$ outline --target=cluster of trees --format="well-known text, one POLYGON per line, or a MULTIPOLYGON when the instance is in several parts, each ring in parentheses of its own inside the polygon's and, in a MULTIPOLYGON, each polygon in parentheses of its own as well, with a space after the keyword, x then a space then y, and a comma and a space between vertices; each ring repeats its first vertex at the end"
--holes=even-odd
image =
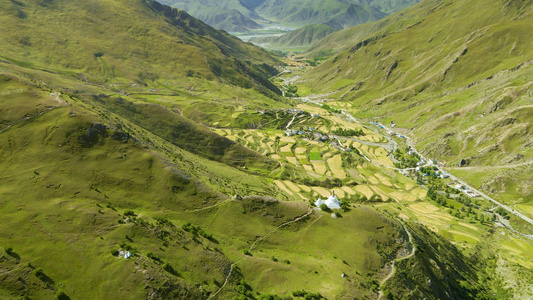
POLYGON ((309 186, 317 186, 324 187, 330 189, 336 187, 341 187, 345 184, 339 178, 335 178, 331 179, 332 178, 326 178, 325 180, 321 180, 308 177, 305 177, 303 180, 304 185, 309 186))
POLYGON ((348 137, 355 136, 364 136, 365 134, 362 129, 355 130, 353 129, 347 129, 339 128, 335 130, 334 129, 333 133, 339 136, 344 136, 348 137))
POLYGON ((446 195, 443 195, 438 193, 438 189, 435 186, 431 185, 428 187, 427 198, 428 198, 434 201, 443 206, 446 206, 447 204, 447 199, 446 195))
POLYGON ((504 218, 508 220, 510 219, 510 215, 509 215, 508 211, 507 211, 501 207, 500 207, 496 209, 495 212, 502 216, 504 218))
POLYGON ((451 204, 449 202, 449 194, 442 192, 439 193, 440 189, 438 184, 430 184, 428 187, 427 198, 432 200, 445 207, 449 207, 451 209, 447 211, 452 215, 458 218, 464 219, 465 218, 472 218, 479 221, 481 224, 485 223, 488 219, 483 212, 477 213, 472 205, 472 200, 468 196, 462 195, 450 201, 454 200, 464 205, 457 209, 457 205, 451 204))
POLYGON ((295 297, 301 297, 305 299, 306 300, 317 300, 324 299, 324 297, 319 293, 311 293, 304 290, 296 290, 298 291, 293 291, 292 294, 295 297))
POLYGON ((252 291, 253 291, 252 287, 243 279, 241 279, 239 283, 236 285, 236 289, 241 295, 249 297, 253 297, 252 291))
POLYGON ((206 233, 201 227, 193 225, 192 223, 188 222, 181 226, 183 230, 192 234, 194 242, 199 237, 197 236, 202 236, 207 239, 210 240, 214 240, 212 234, 206 233))
POLYGON ((414 153, 413 152, 410 156, 406 153, 410 150, 409 149, 408 147, 405 151, 403 151, 398 148, 394 151, 393 155, 395 159, 399 161, 399 162, 394 164, 398 168, 412 168, 416 167, 418 162, 420 161, 420 157, 418 154, 414 153))
POLYGON ((298 93, 298 87, 294 85, 287 85, 286 88, 285 96, 288 97, 298 97, 297 91, 298 93))
POLYGON ((321 106, 323 107, 321 108, 323 108, 333 113, 337 113, 337 114, 341 113, 341 110, 338 109, 325 104, 321 106))

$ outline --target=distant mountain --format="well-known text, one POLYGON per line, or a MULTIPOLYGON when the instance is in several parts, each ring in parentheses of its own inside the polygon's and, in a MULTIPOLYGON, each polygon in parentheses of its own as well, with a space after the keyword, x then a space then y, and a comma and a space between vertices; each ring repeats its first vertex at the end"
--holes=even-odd
POLYGON ((185 10, 192 15, 210 25, 229 32, 244 32, 262 27, 253 20, 261 20, 261 17, 254 12, 255 6, 253 1, 246 2, 234 0, 212 1, 178 0, 162 0, 161 3, 174 7, 185 10))
POLYGON ((320 40, 326 36, 338 30, 326 25, 308 25, 298 29, 290 32, 279 37, 254 38, 249 41, 259 44, 268 44, 268 48, 282 48, 301 47, 306 48, 314 42, 320 40))
POLYGON ((323 24, 340 29, 355 25, 377 20, 383 18, 386 14, 369 5, 362 5, 354 1, 347 2, 341 1, 321 1, 317 0, 309 1, 296 0, 290 1, 276 1, 267 1, 255 10, 261 15, 281 23, 299 27, 311 24, 323 24))
POLYGON ((251 19, 245 16, 237 10, 231 9, 227 9, 216 7, 207 7, 195 13, 191 12, 196 17, 202 20, 208 24, 216 25, 217 28, 230 32, 244 32, 248 31, 252 29, 258 29, 263 27, 251 19))
POLYGON ((421 1, 419 0, 361 0, 360 2, 364 4, 371 5, 375 7, 381 11, 385 13, 390 14, 400 10, 404 9, 413 5, 421 1))
POLYGON ((161 0, 162 3, 185 10, 209 24, 215 27, 229 31, 236 31, 243 32, 253 29, 257 29, 257 23, 268 24, 272 22, 293 27, 300 27, 312 24, 324 24, 334 28, 340 29, 380 19, 389 14, 419 2, 419 0, 388 1, 384 0, 331 0, 325 1, 313 0, 309 1, 299 0, 289 0, 285 1, 275 0, 223 0, 219 1, 209 0, 200 1, 186 0, 161 0))
POLYGON ((505 192, 527 199, 533 190, 511 184, 515 178, 524 179, 528 186, 533 186, 531 179, 524 176, 530 172, 533 153, 529 149, 533 142, 529 133, 532 129, 531 84, 533 80, 533 52, 529 37, 533 30, 533 3, 529 1, 494 0, 442 1, 427 1, 372 24, 365 24, 334 33, 313 46, 308 56, 312 57, 320 51, 333 50, 341 52, 306 74, 301 84, 306 85, 315 93, 336 92, 333 96, 353 104, 361 115, 380 116, 384 122, 394 119, 400 126, 410 129, 416 137, 418 148, 451 167, 486 167, 490 172, 476 175, 475 182, 487 192, 505 192), (512 169, 501 168, 508 164, 517 166, 512 169))

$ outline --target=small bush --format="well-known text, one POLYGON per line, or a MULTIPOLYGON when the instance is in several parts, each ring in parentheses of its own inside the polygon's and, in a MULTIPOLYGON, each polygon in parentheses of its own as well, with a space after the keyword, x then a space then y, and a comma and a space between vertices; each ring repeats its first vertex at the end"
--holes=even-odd
POLYGON ((33 273, 34 273, 35 276, 39 278, 43 278, 45 274, 44 275, 44 271, 40 268, 36 268, 38 269, 35 269, 33 273))
POLYGON ((168 263, 165 263, 163 267, 163 269, 173 275, 178 275, 177 271, 168 263))
POLYGON ((305 297, 303 296, 307 295, 307 291, 303 290, 295 290, 297 291, 293 291, 292 294, 295 297, 305 297))
POLYGON ((71 298, 62 291, 58 291, 56 294, 56 299, 61 300, 70 300, 71 298))
POLYGON ((119 255, 119 251, 117 249, 113 249, 112 248, 111 253, 113 256, 118 256, 119 255))
POLYGON ((320 209, 325 212, 332 212, 332 211, 327 205, 323 203, 323 204, 320 205, 320 209))
POLYGON ((150 252, 146 252, 148 253, 146 254, 148 258, 150 258, 155 261, 161 263, 162 261, 158 256, 149 251, 150 252))
POLYGON ((135 211, 129 210, 125 212, 124 211, 124 216, 135 216, 137 215, 133 212, 135 211))
POLYGON ((264 295, 260 295, 258 299, 261 300, 281 300, 284 299, 279 296, 274 294, 262 294, 264 295))

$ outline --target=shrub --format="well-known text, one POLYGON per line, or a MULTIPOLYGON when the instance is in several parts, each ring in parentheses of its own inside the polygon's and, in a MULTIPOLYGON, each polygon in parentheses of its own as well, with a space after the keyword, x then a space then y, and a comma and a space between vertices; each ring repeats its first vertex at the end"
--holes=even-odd
POLYGON ((45 274, 44 275, 44 271, 40 268, 36 268, 38 269, 35 269, 33 273, 34 273, 35 276, 39 278, 43 278, 45 274))
POLYGON ((170 273, 170 274, 178 276, 177 275, 178 273, 177 272, 169 263, 165 263, 163 267, 163 269, 170 273))
POLYGON ((295 290, 297 291, 293 291, 292 294, 295 297, 305 297, 303 296, 307 295, 307 291, 303 290, 295 290))
POLYGON ((260 295, 258 299, 261 300, 282 300, 282 298, 280 296, 272 294, 262 294, 264 295, 260 295))
POLYGON ((135 216, 137 215, 133 212, 135 211, 129 210, 125 212, 124 215, 125 216, 135 216))
POLYGON ((155 254, 154 254, 150 251, 148 251, 146 255, 147 255, 147 257, 155 261, 156 262, 162 263, 161 262, 163 261, 155 254))
POLYGON ((58 291, 56 294, 56 299, 61 300, 70 300, 71 298, 62 291, 58 291))
POLYGON ((320 209, 323 211, 327 212, 331 212, 331 210, 327 205, 323 203, 323 204, 320 205, 320 209))
POLYGON ((117 249, 113 249, 112 248, 111 253, 113 256, 118 256, 119 255, 119 251, 117 249))

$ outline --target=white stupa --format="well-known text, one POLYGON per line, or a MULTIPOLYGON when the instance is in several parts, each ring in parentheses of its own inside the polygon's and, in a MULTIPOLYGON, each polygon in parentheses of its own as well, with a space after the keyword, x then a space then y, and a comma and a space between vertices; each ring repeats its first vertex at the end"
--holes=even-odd
POLYGON ((335 195, 334 191, 333 191, 331 196, 328 199, 324 200, 323 200, 319 198, 315 203, 316 206, 319 207, 323 204, 326 204, 327 207, 331 209, 340 209, 341 207, 341 205, 339 201, 335 195))

